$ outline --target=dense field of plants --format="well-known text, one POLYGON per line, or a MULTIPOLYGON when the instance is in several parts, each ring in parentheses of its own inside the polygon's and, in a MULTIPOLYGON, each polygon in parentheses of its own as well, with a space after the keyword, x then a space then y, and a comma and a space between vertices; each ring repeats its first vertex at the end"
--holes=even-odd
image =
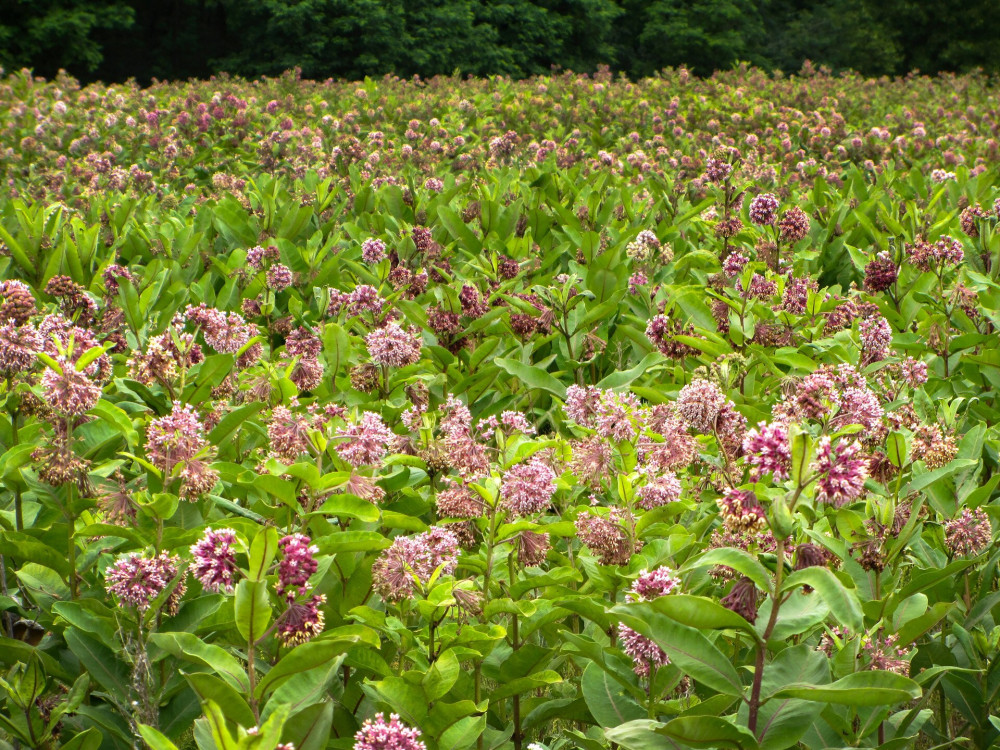
POLYGON ((682 69, 640 82, 570 75, 524 81, 435 79, 311 83, 295 77, 97 88, 16 73, 0 81, 0 366, 4 401, 0 421, 0 748, 490 749, 1000 747, 1000 649, 997 522, 1000 362, 1000 111, 992 82, 974 76, 875 81, 806 71, 786 79, 745 68, 700 81, 682 69))

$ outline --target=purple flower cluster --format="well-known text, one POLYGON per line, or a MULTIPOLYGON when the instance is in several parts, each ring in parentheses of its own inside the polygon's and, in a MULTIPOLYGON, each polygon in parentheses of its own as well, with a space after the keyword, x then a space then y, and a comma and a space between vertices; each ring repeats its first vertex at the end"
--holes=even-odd
POLYGON ((339 456, 354 467, 369 465, 380 465, 383 457, 397 442, 396 436, 377 413, 368 411, 362 413, 356 422, 351 422, 341 431, 336 436, 346 440, 335 448, 339 456))
MULTIPOLYGON (((633 659, 635 672, 639 677, 651 678, 652 671, 670 663, 669 656, 653 641, 623 624, 619 624, 618 633, 623 651, 633 659)), ((680 581, 671 569, 662 566, 652 571, 642 571, 626 597, 630 601, 650 601, 656 598, 670 594, 680 585, 680 581)))
POLYGON ((382 552, 372 567, 373 584, 385 601, 396 602, 413 595, 416 585, 425 585, 436 570, 441 569, 442 574, 450 575, 457 565, 459 543, 455 533, 442 527, 433 527, 426 532, 412 536, 395 538, 391 546, 382 552))
POLYGON ((421 732, 417 729, 409 727, 401 722, 397 714, 391 714, 389 722, 385 722, 383 713, 377 713, 373 719, 367 719, 356 734, 353 750, 426 750, 426 745, 419 739, 421 732))
POLYGON ((743 441, 743 450, 751 467, 751 475, 755 480, 770 472, 776 480, 784 480, 789 476, 791 459, 788 431, 786 425, 780 422, 766 423, 761 421, 757 427, 749 430, 743 441))
POLYGON ((502 506, 516 516, 527 516, 542 512, 549 506, 556 489, 556 475, 550 467, 536 457, 527 462, 514 466, 504 474, 500 491, 502 506))
POLYGON ((816 496, 818 501, 839 507, 859 498, 864 490, 864 483, 868 476, 868 460, 860 454, 862 448, 858 442, 848 442, 841 440, 833 444, 829 436, 823 436, 818 443, 813 470, 819 474, 816 496))
POLYGON ((374 329, 364 338, 371 360, 377 364, 389 367, 401 367, 419 362, 420 356, 421 342, 415 333, 404 331, 397 323, 391 322, 380 328, 374 329))
MULTIPOLYGON (((156 557, 146 558, 136 552, 122 557, 112 566, 105 571, 106 587, 108 592, 126 604, 136 607, 140 612, 146 611, 154 600, 174 581, 178 574, 180 558, 162 553, 156 557)), ((185 589, 182 581, 169 596, 164 608, 168 614, 175 614, 185 589)))
POLYGON ((206 592, 232 592, 237 571, 234 546, 236 541, 236 535, 234 530, 226 528, 217 530, 207 529, 199 541, 190 547, 192 559, 191 574, 200 581, 206 592))
POLYGON ((767 226, 775 224, 777 217, 777 212, 779 205, 778 199, 773 194, 765 193, 755 197, 750 200, 748 212, 750 221, 759 226, 767 226))

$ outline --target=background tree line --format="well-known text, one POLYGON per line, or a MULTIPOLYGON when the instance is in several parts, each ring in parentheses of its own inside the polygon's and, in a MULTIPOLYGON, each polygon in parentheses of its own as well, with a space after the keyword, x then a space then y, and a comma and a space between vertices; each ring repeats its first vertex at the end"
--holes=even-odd
POLYGON ((805 59, 837 69, 852 69, 870 75, 969 70, 974 67, 1000 72, 1000 16, 992 0, 595 0, 0 0, 0 64, 9 70, 26 66, 47 77, 64 67, 83 81, 202 77, 221 71, 248 76, 273 75, 298 65, 307 78, 340 77, 354 79, 368 75, 501 74, 520 77, 549 72, 554 65, 583 72, 604 64, 635 77, 682 64, 703 75, 745 59, 764 68, 796 72, 805 59))

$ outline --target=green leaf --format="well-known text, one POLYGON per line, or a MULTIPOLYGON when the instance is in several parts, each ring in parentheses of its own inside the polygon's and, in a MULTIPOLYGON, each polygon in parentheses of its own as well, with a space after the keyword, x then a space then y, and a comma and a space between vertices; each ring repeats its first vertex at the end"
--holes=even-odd
POLYGON ((454 649, 448 649, 442 653, 426 673, 421 681, 428 701, 436 701, 444 697, 457 682, 460 672, 460 664, 454 649))
POLYGON ((500 685, 489 693, 489 702, 493 704, 515 695, 539 689, 548 685, 562 682, 562 677, 556 672, 552 670, 542 670, 529 676, 516 679, 500 685))
MULTIPOLYGON (((178 750, 177 746, 164 735, 156 729, 147 725, 141 724, 137 726, 140 734, 151 750, 178 750)), ((93 732, 98 730, 89 730, 93 732)))
POLYGON ((277 529, 272 526, 268 526, 258 530, 250 546, 248 576, 250 580, 257 581, 263 580, 272 563, 277 552, 279 537, 277 529))
POLYGON ((231 686, 242 693, 249 692, 249 682, 245 672, 239 661, 219 646, 207 644, 195 635, 187 633, 155 633, 150 636, 151 643, 176 657, 209 667, 231 686))
POLYGON ((782 591, 787 591, 794 588, 807 585, 813 588, 829 607, 831 612, 847 627, 856 633, 863 629, 863 616, 856 590, 848 590, 832 571, 827 568, 815 566, 796 571, 787 578, 782 585, 782 591))
POLYGON ((891 465, 901 469, 907 463, 907 449, 905 436, 899 432, 893 432, 888 435, 886 442, 887 457, 891 465))
POLYGON ((640 613, 646 609, 664 614, 681 624, 698 629, 734 629, 741 630, 759 639, 756 630, 746 619, 709 598, 684 594, 674 594, 658 598, 646 603, 630 605, 633 611, 640 613))
POLYGON ((57 551, 45 543, 24 532, 10 531, 2 531, 0 535, 0 554, 5 555, 23 562, 30 561, 51 569, 58 573, 65 580, 70 572, 69 563, 65 553, 65 546, 62 552, 57 551))
POLYGON ((282 657, 275 666, 271 668, 255 688, 255 697, 261 699, 278 688, 288 679, 322 666, 348 651, 353 646, 362 640, 357 636, 338 636, 337 638, 317 640, 298 645, 282 657))
POLYGON ((621 684, 596 663, 590 662, 584 670, 581 680, 581 690, 587 706, 595 720, 601 727, 615 727, 632 720, 647 716, 647 711, 622 688, 621 684))
POLYGON ((231 717, 242 726, 254 726, 256 722, 253 712, 242 695, 226 682, 212 674, 198 672, 183 674, 199 699, 203 703, 209 700, 215 701, 231 717))
POLYGON ((371 531, 336 531, 314 541, 321 554, 332 554, 344 552, 375 551, 384 549, 391 546, 391 541, 387 539, 381 534, 371 531))
POLYGON ((757 558, 742 550, 731 548, 719 548, 709 550, 681 569, 682 574, 694 569, 707 566, 722 565, 732 568, 749 578, 764 592, 771 592, 771 576, 765 567, 761 564, 757 558))
POLYGON ((566 397, 566 386, 553 376, 538 366, 525 364, 512 359, 504 358, 496 358, 493 363, 521 381, 525 385, 531 388, 543 390, 553 394, 562 399, 566 397))
POLYGON ((372 523, 378 521, 380 516, 379 508, 369 501, 350 494, 336 494, 327 499, 316 512, 325 515, 331 515, 344 518, 355 518, 365 523, 372 523))
POLYGON ((240 581, 236 588, 234 603, 235 619, 237 628, 244 639, 251 643, 257 642, 265 632, 272 616, 272 610, 268 600, 267 585, 266 581, 245 579, 240 581))
POLYGON ((722 718, 707 716, 687 716, 674 719, 662 727, 655 730, 657 734, 664 735, 686 747, 695 748, 734 748, 738 750, 756 750, 758 743, 751 732, 722 718))
POLYGON ((707 637, 697 630, 678 623, 663 614, 642 611, 638 617, 630 605, 619 605, 610 610, 625 624, 637 632, 651 639, 668 654, 672 663, 695 680, 716 691, 727 695, 742 696, 744 689, 731 659, 723 654, 707 637))
POLYGON ((88 634, 70 627, 63 635, 67 645, 96 683, 114 695, 129 695, 130 675, 127 666, 119 660, 113 651, 88 634))
POLYGON ((888 671, 864 671, 850 674, 843 678, 827 685, 795 684, 784 687, 772 694, 768 699, 794 698, 806 700, 859 707, 889 705, 906 702, 920 698, 922 694, 920 686, 912 679, 888 671))
MULTIPOLYGON (((69 741, 60 745, 60 750, 97 750, 101 747, 104 738, 99 729, 95 727, 91 727, 73 736, 69 741)), ((169 743, 165 745, 151 746, 153 750, 177 750, 173 743, 169 743)))

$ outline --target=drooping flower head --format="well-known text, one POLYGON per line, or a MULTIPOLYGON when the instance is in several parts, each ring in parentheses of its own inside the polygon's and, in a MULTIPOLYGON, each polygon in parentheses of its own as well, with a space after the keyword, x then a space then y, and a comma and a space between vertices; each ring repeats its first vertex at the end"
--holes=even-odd
POLYGON ((307 642, 322 632, 325 624, 325 615, 320 608, 326 601, 326 595, 313 595, 303 602, 291 602, 289 607, 281 617, 277 629, 277 636, 284 646, 291 647, 307 642))
POLYGON ((581 512, 576 521, 575 526, 579 539, 598 559, 602 565, 626 565, 637 546, 630 541, 630 536, 623 524, 629 522, 634 523, 635 518, 621 509, 613 507, 607 516, 599 515, 588 510, 581 512))
MULTIPOLYGON (((633 659, 635 673, 641 677, 650 677, 651 670, 671 663, 669 657, 655 642, 623 624, 619 624, 618 633, 623 651, 633 659)), ((680 585, 680 581, 671 569, 662 566, 652 571, 642 571, 626 597, 630 601, 649 601, 672 593, 680 585)))

